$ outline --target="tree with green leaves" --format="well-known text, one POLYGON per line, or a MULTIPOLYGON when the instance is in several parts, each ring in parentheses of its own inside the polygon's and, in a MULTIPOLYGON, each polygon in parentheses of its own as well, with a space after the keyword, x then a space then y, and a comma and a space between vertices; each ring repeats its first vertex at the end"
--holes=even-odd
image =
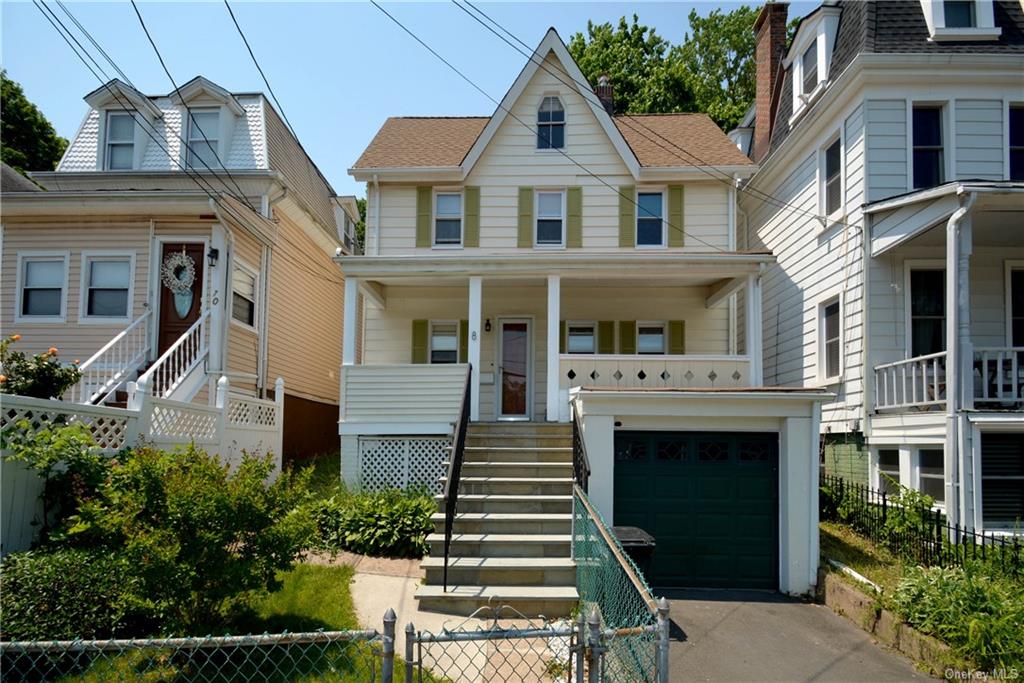
POLYGON ((621 17, 617 28, 610 23, 596 24, 588 21, 587 34, 576 33, 569 40, 568 49, 591 84, 596 85, 600 76, 607 75, 614 90, 614 105, 616 113, 658 113, 682 111, 693 111, 694 100, 679 70, 673 68, 670 60, 671 44, 656 33, 654 29, 638 23, 638 17, 634 13, 631 24, 621 17))
POLYGON ((359 214, 359 219, 355 227, 356 238, 361 249, 365 249, 366 208, 366 197, 362 198, 357 198, 357 206, 359 214))
POLYGON ((7 77, 6 71, 0 71, 0 159, 20 172, 33 171, 54 171, 68 143, 66 139, 57 135, 52 125, 35 105, 27 99, 21 86, 7 77))

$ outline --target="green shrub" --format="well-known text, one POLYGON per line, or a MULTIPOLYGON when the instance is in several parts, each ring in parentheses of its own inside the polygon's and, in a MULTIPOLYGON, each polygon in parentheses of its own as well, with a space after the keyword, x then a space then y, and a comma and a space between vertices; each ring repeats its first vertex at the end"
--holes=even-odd
POLYGON ((1024 668, 1024 594, 1019 583, 960 569, 916 567, 907 569, 890 599, 892 607, 908 623, 921 631, 938 637, 981 668, 1024 668))
POLYGON ((427 549, 426 537, 433 529, 432 514, 438 509, 434 500, 425 490, 390 491, 341 494, 312 503, 310 507, 317 529, 315 545, 319 548, 329 550, 343 550, 366 555, 411 558, 423 557, 427 549))
POLYGON ((102 550, 65 549, 52 552, 35 551, 11 554, 0 565, 0 584, 3 595, 2 638, 12 640, 39 639, 105 638, 149 632, 155 625, 153 607, 142 598, 142 586, 127 560, 118 554, 102 550))
POLYGON ((18 341, 21 336, 16 334, 0 340, 0 393, 4 393, 44 399, 58 398, 79 381, 81 373, 77 366, 77 360, 71 365, 64 365, 58 359, 58 349, 54 347, 43 353, 28 357, 22 352, 9 350, 10 345, 18 341))

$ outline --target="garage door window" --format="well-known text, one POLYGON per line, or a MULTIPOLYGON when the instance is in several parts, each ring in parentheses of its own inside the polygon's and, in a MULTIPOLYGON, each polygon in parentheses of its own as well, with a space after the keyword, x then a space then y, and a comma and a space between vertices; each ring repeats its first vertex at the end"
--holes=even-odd
POLYGON ((702 462, 709 462, 724 461, 728 459, 728 445, 727 441, 709 440, 699 442, 699 460, 702 462))

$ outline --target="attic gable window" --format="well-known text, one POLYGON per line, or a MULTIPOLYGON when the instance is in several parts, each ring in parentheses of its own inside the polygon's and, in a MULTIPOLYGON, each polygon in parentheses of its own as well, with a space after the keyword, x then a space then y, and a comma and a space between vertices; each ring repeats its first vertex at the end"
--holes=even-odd
POLYGON ((188 136, 187 165, 191 168, 216 168, 218 164, 216 151, 218 143, 219 131, 219 110, 203 110, 191 109, 191 115, 186 112, 188 120, 188 136))
POLYGON ((135 122, 132 114, 125 112, 108 112, 106 122, 106 146, 105 161, 107 170, 132 170, 134 161, 134 134, 135 122))
POLYGON ((564 147, 565 133, 565 109, 557 96, 547 96, 543 100, 538 110, 537 127, 537 149, 560 149, 564 147))

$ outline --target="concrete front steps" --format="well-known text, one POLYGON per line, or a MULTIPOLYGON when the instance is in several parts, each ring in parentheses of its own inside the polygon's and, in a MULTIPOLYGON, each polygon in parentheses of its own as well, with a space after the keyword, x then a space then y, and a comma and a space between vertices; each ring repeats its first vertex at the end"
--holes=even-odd
POLYGON ((571 559, 572 489, 571 429, 570 425, 523 423, 472 423, 468 430, 457 510, 450 549, 447 593, 442 588, 444 565, 444 498, 437 495, 438 511, 433 517, 435 532, 427 537, 430 555, 421 562, 427 578, 416 594, 420 609, 467 616, 481 606, 510 606, 528 616, 560 617, 568 614, 579 599, 575 587, 575 565, 571 559))

